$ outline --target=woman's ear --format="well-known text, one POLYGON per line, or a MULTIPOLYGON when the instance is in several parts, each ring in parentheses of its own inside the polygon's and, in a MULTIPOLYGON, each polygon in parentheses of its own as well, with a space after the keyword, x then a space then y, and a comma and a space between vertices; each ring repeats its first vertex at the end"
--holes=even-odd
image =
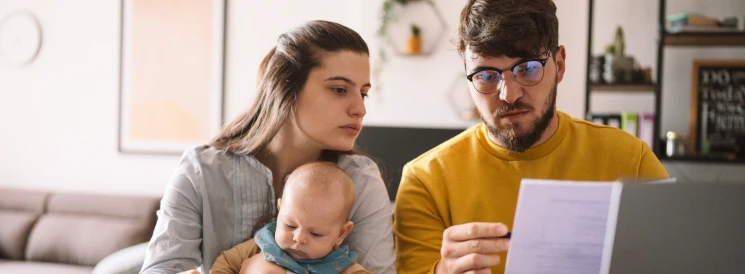
POLYGON ((343 226, 341 229, 341 233, 336 242, 337 246, 341 246, 341 245, 343 241, 351 230, 352 230, 354 225, 352 221, 347 221, 343 226))

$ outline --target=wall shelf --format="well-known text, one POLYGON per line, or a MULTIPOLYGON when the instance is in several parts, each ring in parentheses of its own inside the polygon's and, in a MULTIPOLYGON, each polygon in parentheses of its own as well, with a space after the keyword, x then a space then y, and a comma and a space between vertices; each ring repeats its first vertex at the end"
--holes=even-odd
POLYGON ((590 92, 615 92, 619 91, 628 92, 654 92, 656 89, 656 84, 588 84, 590 92))
MULTIPOLYGON (((651 140, 654 152, 660 160, 669 161, 712 163, 745 163, 745 158, 741 158, 704 155, 696 155, 677 157, 666 157, 663 130, 661 123, 663 87, 663 72, 665 61, 665 50, 678 46, 703 47, 734 47, 745 46, 745 32, 741 31, 733 32, 697 32, 669 33, 665 31, 668 0, 658 0, 658 5, 656 30, 658 39, 656 45, 656 64, 654 68, 656 77, 652 78, 658 83, 635 85, 598 85, 590 82, 592 70, 591 61, 593 57, 592 49, 595 0, 589 0, 589 14, 586 81, 585 106, 585 113, 589 115, 591 100, 591 95, 606 92, 620 92, 642 94, 652 94, 654 98, 654 121, 651 140)), ((679 77, 690 77, 690 74, 679 77)))
POLYGON ((670 46, 745 46, 745 32, 733 32, 731 33, 666 33, 663 37, 665 45, 670 46))

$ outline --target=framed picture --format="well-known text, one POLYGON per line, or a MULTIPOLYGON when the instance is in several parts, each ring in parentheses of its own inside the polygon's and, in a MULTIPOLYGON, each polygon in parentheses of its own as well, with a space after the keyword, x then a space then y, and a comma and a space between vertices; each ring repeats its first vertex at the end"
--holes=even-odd
POLYGON ((223 121, 225 9, 225 0, 122 0, 121 64, 118 150, 124 153, 180 154, 189 146, 207 143, 219 130, 223 121))
POLYGON ((692 85, 690 113, 690 135, 689 149, 698 154, 711 154, 732 157, 738 157, 745 156, 745 60, 694 60, 692 72, 692 85))

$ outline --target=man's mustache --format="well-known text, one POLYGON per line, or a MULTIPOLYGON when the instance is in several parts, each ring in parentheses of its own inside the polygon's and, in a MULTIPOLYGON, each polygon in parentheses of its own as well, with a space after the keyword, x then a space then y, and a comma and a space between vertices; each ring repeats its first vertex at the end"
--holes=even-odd
POLYGON ((494 117, 502 116, 504 114, 511 111, 528 111, 533 110, 533 107, 520 101, 516 101, 516 102, 511 104, 507 104, 495 110, 493 116, 494 117))

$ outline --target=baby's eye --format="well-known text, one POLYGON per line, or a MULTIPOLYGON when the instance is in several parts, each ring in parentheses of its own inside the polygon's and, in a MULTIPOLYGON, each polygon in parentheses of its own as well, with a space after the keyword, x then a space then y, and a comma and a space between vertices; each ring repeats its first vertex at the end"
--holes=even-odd
POLYGON ((290 224, 285 224, 286 227, 292 229, 298 228, 296 226, 288 225, 290 224))
POLYGON ((324 235, 322 235, 315 233, 311 232, 311 235, 314 237, 319 238, 323 236, 324 235))

